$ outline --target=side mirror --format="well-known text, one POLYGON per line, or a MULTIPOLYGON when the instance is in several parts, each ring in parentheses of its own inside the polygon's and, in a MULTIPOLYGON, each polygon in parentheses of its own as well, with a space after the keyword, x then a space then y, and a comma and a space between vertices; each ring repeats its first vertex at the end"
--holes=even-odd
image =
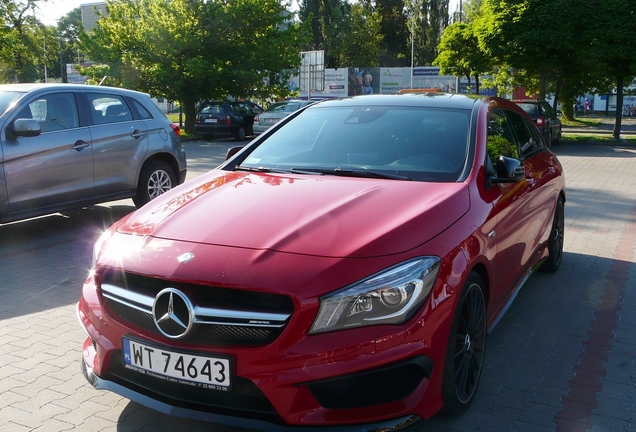
POLYGON ((497 177, 491 177, 490 180, 493 184, 506 183, 516 183, 522 181, 525 175, 525 171, 522 162, 516 159, 503 156, 498 156, 496 167, 497 177))
POLYGON ((10 129, 11 134, 16 137, 24 136, 25 137, 30 137, 39 136, 41 132, 40 124, 37 120, 33 119, 19 119, 14 120, 12 127, 10 129))
POLYGON ((238 153, 238 152, 244 148, 243 146, 234 146, 236 147, 232 147, 227 151, 225 160, 227 161, 228 160, 238 153))

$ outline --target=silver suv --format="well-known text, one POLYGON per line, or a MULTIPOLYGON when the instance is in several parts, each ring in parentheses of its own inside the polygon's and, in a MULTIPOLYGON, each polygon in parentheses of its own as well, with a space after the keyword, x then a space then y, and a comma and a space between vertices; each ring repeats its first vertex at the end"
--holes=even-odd
POLYGON ((0 222, 7 222, 112 200, 132 198, 137 208, 182 182, 186 176, 186 155, 181 145, 180 130, 155 105, 147 94, 123 89, 97 86, 57 84, 10 84, 0 86, 0 222))

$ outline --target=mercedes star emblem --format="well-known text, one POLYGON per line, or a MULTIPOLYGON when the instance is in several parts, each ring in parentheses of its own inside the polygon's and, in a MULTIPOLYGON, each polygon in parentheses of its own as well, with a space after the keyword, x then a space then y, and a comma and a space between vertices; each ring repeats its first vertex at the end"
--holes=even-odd
POLYGON ((182 254, 177 258, 177 259, 179 263, 186 263, 193 259, 194 258, 194 254, 191 252, 187 252, 182 254))
POLYGON ((185 294, 178 290, 173 288, 165 288, 157 294, 152 309, 153 319, 158 330, 168 338, 177 339, 184 337, 191 330, 194 319, 194 309, 191 302, 185 294))

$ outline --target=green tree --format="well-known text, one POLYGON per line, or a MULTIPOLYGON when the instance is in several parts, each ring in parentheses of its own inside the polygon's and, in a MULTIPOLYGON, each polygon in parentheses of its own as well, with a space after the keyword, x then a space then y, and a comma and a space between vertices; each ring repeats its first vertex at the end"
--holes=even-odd
POLYGON ((304 50, 324 50, 325 54, 325 66, 331 68, 341 67, 340 61, 342 60, 342 48, 345 44, 345 40, 349 37, 346 30, 350 30, 350 24, 349 20, 351 7, 346 0, 301 0, 299 3, 299 19, 311 27, 311 37, 305 46, 304 50))
POLYGON ((439 47, 439 54, 433 64, 440 66, 440 74, 444 74, 453 75, 458 77, 465 76, 468 80, 470 87, 471 77, 475 77, 475 84, 474 93, 479 94, 480 79, 480 75, 491 70, 492 66, 487 55, 480 48, 477 37, 474 32, 473 25, 457 22, 447 27, 442 37, 439 47))
POLYGON ((419 65, 430 65, 438 55, 438 47, 445 29, 449 24, 449 0, 411 0, 405 2, 406 9, 409 22, 409 30, 413 27, 413 32, 409 39, 415 35, 413 51, 414 64, 419 65))
POLYGON ((81 8, 75 8, 61 18, 57 24, 56 35, 59 46, 59 61, 61 64, 57 65, 62 72, 62 77, 63 82, 67 82, 66 69, 66 64, 79 64, 80 35, 83 31, 82 22, 82 15, 81 8))
POLYGON ((605 0, 596 4, 594 25, 589 28, 595 36, 593 44, 593 59, 599 62, 607 76, 613 79, 617 97, 616 112, 613 137, 619 140, 622 121, 623 94, 625 84, 630 83, 636 74, 636 59, 634 55, 636 51, 636 3, 631 0, 605 0))
POLYGON ((38 1, 34 0, 22 1, 0 0, 0 82, 33 82, 39 79, 44 79, 44 47, 46 34, 43 32, 41 24, 33 15, 33 9, 37 7, 38 1))
POLYGON ((334 60, 335 65, 332 67, 350 67, 355 66, 376 67, 380 66, 379 62, 380 54, 380 49, 383 40, 380 30, 380 18, 378 13, 372 11, 368 5, 358 4, 349 5, 346 9, 346 13, 343 17, 340 34, 332 40, 331 48, 331 56, 334 60))
POLYGON ((382 49, 380 64, 385 67, 401 67, 410 65, 411 53, 411 35, 404 0, 375 0, 375 11, 381 16, 381 33, 383 38, 382 49))
POLYGON ((188 0, 107 0, 108 16, 100 19, 93 33, 81 40, 91 59, 109 65, 109 73, 125 87, 134 88, 179 102, 186 113, 186 132, 193 132, 196 104, 199 100, 224 98, 229 95, 246 98, 286 94, 287 68, 298 66, 300 62, 299 51, 303 27, 290 24, 278 0, 237 0, 229 2, 219 0, 203 2, 188 0))
MULTIPOLYGON (((540 0, 482 0, 475 27, 482 49, 499 65, 497 78, 510 77, 530 91, 536 91, 541 98, 545 97, 548 92, 555 93, 555 105, 565 81, 580 79, 585 75, 580 74, 583 59, 589 54, 590 34, 587 30, 591 14, 594 10, 590 0, 554 0, 547 2, 540 0)), ((590 67, 590 79, 595 75, 590 67)))

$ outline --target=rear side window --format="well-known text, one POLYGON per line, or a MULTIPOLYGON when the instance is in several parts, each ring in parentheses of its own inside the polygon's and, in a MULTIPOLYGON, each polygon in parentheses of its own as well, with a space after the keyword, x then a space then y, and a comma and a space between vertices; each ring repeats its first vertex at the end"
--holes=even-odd
POLYGON ((108 124, 128 121, 132 121, 133 119, 130 109, 122 97, 114 94, 88 93, 87 95, 92 111, 92 116, 95 124, 108 124))
POLYGON ((507 114, 518 141, 522 158, 540 150, 543 148, 543 142, 535 137, 531 132, 530 126, 529 126, 524 117, 512 111, 508 111, 507 114))
POLYGON ((137 111, 142 119, 145 120, 152 119, 153 117, 149 111, 139 102, 133 99, 133 103, 137 111))

